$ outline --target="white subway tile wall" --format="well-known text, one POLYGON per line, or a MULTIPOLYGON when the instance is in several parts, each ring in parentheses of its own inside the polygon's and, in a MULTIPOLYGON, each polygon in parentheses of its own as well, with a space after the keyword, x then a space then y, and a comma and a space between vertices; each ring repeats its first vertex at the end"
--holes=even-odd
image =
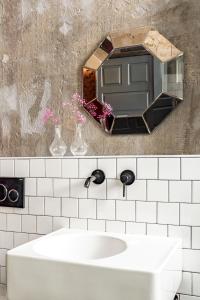
POLYGON ((13 177, 14 175, 14 160, 6 159, 8 160, 1 160, 0 167, 0 175, 4 177, 13 177))
POLYGON ((184 253, 184 268, 182 285, 179 290, 181 300, 200 300, 200 157, 179 157, 175 156, 167 157, 119 157, 69 158, 12 158, 0 158, 0 177, 22 176, 26 178, 26 186, 25 191, 26 197, 25 208, 21 209, 0 207, 0 286, 4 287, 6 283, 6 251, 10 249, 62 227, 115 232, 131 234, 143 234, 176 237, 182 237, 184 253), (105 171, 106 178, 105 182, 98 186, 92 183, 88 191, 84 186, 84 181, 96 167, 105 171), (122 185, 119 179, 120 173, 126 169, 132 169, 136 175, 136 180, 133 185, 126 187, 126 198, 122 194, 122 185))
POLYGON ((43 159, 30 159, 30 177, 45 177, 45 172, 46 174, 45 167, 45 160, 43 159))

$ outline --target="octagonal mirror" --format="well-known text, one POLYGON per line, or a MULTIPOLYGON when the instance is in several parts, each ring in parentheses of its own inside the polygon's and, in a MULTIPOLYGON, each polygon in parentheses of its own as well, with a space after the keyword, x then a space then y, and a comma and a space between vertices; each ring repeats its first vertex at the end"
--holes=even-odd
POLYGON ((133 32, 124 34, 114 33, 106 37, 86 62, 83 68, 83 97, 85 100, 84 108, 96 121, 105 131, 111 134, 117 134, 150 133, 166 118, 168 114, 174 110, 183 99, 183 52, 178 49, 169 41, 157 31, 150 28, 137 28, 133 32), (101 116, 107 103, 111 106, 112 112, 104 118, 98 117, 101 116), (95 113, 90 112, 95 110, 95 113))

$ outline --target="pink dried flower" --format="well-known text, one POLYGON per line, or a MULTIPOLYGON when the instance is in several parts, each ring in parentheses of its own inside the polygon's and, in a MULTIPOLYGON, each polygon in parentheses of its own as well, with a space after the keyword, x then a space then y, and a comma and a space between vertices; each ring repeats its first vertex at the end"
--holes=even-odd
POLYGON ((57 125, 61 122, 60 121, 59 117, 55 115, 53 111, 49 108, 46 108, 43 114, 43 121, 45 125, 48 121, 53 121, 51 122, 55 125, 57 125))
POLYGON ((63 108, 68 108, 70 110, 74 117, 76 121, 76 122, 84 124, 86 122, 86 118, 85 117, 80 111, 80 107, 81 107, 87 103, 85 101, 78 93, 74 93, 71 98, 71 101, 69 101, 63 102, 63 108))
POLYGON ((87 103, 78 93, 74 93, 71 98, 71 101, 69 101, 63 102, 63 108, 69 107, 68 108, 72 113, 74 117, 77 122, 84 123, 86 122, 86 118, 84 116, 80 111, 80 107, 81 107, 85 106, 87 110, 92 116, 101 120, 105 120, 107 116, 109 116, 112 112, 112 108, 110 105, 110 104, 105 103, 102 109, 102 113, 100 114, 98 114, 98 107, 93 103, 87 103))
POLYGON ((78 123, 84 124, 86 121, 86 117, 79 111, 77 111, 76 115, 76 119, 78 123))
POLYGON ((112 112, 112 108, 110 104, 105 103, 103 107, 103 112, 102 119, 105 120, 107 116, 110 116, 112 112))
POLYGON ((57 117, 53 117, 52 120, 53 124, 56 125, 60 124, 60 119, 57 117))
POLYGON ((49 119, 53 117, 53 112, 50 108, 46 108, 43 114, 43 118, 42 116, 43 120, 44 123, 48 122, 49 119))
POLYGON ((72 96, 72 102, 76 105, 82 106, 86 104, 85 100, 77 93, 74 93, 72 96))
POLYGON ((112 114, 112 108, 110 104, 105 103, 102 109, 102 114, 100 114, 96 117, 101 120, 106 120, 106 118, 112 114))
POLYGON ((93 103, 88 103, 90 104, 86 105, 88 112, 94 117, 98 116, 97 115, 97 111, 96 113, 97 110, 97 106, 93 103))

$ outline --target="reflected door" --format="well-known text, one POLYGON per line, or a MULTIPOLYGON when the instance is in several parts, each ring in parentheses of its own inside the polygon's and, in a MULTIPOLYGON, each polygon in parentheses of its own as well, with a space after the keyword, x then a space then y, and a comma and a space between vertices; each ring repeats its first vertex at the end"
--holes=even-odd
POLYGON ((128 57, 124 57, 108 59, 99 69, 97 73, 97 89, 98 99, 111 105, 115 116, 130 116, 141 116, 147 107, 152 103, 153 99, 153 73, 152 61, 153 59, 151 55, 141 55, 143 56, 128 57))

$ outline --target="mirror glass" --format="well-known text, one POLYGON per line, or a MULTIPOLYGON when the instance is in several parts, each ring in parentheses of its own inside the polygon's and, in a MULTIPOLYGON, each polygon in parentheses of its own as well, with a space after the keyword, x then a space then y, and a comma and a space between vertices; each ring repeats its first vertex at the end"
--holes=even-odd
POLYGON ((83 69, 83 96, 86 101, 85 108, 106 132, 113 134, 151 133, 154 128, 159 125, 164 118, 183 100, 183 52, 179 50, 157 31, 147 28, 141 28, 132 33, 124 34, 111 34, 103 41, 87 61, 83 69), (112 113, 104 119, 99 118, 102 114, 105 104, 109 104, 112 108, 112 113), (95 106, 96 114, 91 113, 91 105, 95 106))

